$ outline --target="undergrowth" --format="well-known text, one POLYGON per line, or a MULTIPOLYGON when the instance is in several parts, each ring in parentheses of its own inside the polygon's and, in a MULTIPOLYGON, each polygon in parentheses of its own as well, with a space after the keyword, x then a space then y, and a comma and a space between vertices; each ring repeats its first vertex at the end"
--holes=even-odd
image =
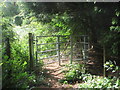
POLYGON ((63 79, 59 80, 60 83, 67 84, 80 83, 78 86, 78 88, 100 88, 104 89, 109 88, 120 88, 120 79, 117 77, 116 76, 112 77, 108 77, 98 76, 92 75, 86 72, 86 69, 84 64, 69 64, 67 65, 66 66, 67 70, 64 70, 63 73, 65 74, 63 79))
POLYGON ((59 80, 60 83, 66 83, 64 84, 70 83, 81 82, 81 81, 83 77, 82 78, 83 74, 87 71, 85 71, 85 67, 84 64, 67 64, 66 66, 67 70, 63 70, 63 71, 65 75, 64 74, 64 79, 59 80))
POLYGON ((102 77, 98 76, 88 75, 89 76, 85 76, 83 79, 83 83, 79 84, 79 88, 100 88, 104 89, 109 88, 120 88, 120 79, 115 77, 111 79, 111 78, 102 77))
POLYGON ((39 64, 39 67, 35 68, 36 70, 34 72, 30 73, 29 66, 29 58, 28 49, 25 45, 27 44, 22 44, 21 46, 21 43, 17 40, 15 41, 10 43, 11 47, 11 56, 9 59, 8 56, 4 54, 5 50, 3 47, 3 56, 2 60, 3 58, 2 64, 1 64, 3 68, 2 69, 2 88, 29 88, 33 86, 35 86, 39 84, 43 84, 42 83, 44 80, 44 76, 41 74, 37 74, 36 73, 38 70, 39 72, 40 73, 42 72, 42 68, 43 64, 42 62, 37 63, 39 64), (40 76, 37 76, 38 75, 40 76))

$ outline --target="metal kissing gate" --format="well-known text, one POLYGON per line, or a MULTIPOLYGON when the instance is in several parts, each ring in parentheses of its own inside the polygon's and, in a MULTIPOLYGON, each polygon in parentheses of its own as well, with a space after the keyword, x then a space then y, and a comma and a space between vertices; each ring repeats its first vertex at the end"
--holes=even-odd
MULTIPOLYGON (((88 58, 89 41, 89 39, 87 35, 52 35, 50 36, 36 36, 35 39, 35 45, 32 44, 34 40, 32 39, 34 38, 30 39, 29 40, 30 47, 34 48, 35 49, 35 53, 33 49, 28 49, 31 51, 32 51, 30 55, 34 57, 34 52, 36 55, 36 62, 38 62, 42 59, 45 64, 49 64, 55 62, 59 62, 59 65, 61 65, 61 62, 65 60, 70 60, 70 63, 72 63, 72 61, 81 60, 87 60, 88 58)), ((31 33, 29 33, 29 38, 32 37, 33 37, 31 33)), ((34 62, 32 60, 30 61, 34 62)), ((32 59, 34 58, 30 58, 32 59)))

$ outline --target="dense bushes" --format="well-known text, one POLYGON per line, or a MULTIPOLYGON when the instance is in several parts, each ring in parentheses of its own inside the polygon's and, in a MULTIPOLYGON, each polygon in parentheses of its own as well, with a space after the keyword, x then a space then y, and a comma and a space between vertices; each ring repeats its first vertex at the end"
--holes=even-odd
MULTIPOLYGON (((102 89, 111 88, 120 88, 120 82, 119 75, 117 78, 116 76, 108 77, 98 76, 92 75, 86 72, 86 69, 84 65, 82 64, 69 64, 71 65, 67 65, 65 66, 69 68, 67 70, 63 70, 63 71, 65 74, 63 79, 59 80, 59 82, 65 84, 69 84, 76 83, 76 82, 80 83, 78 86, 78 88, 104 88, 102 89)), ((114 63, 109 62, 108 64, 108 61, 105 65, 108 70, 113 70, 110 72, 115 72, 116 68, 117 68, 119 67, 112 64, 114 63)))
MULTIPOLYGON (((43 78, 43 76, 37 77, 35 72, 30 73, 29 66, 29 56, 28 43, 27 45, 28 40, 28 36, 27 36, 24 38, 23 36, 22 39, 15 33, 17 32, 14 32, 13 27, 11 24, 10 19, 4 18, 3 17, 2 25, 3 33, 2 42, 3 40, 2 47, 2 63, 0 65, 2 65, 2 88, 30 88, 32 86, 42 82, 43 78)), ((39 71, 41 68, 43 63, 41 61, 40 63, 40 67, 38 67, 39 71)))
MULTIPOLYGON (((10 51, 11 49, 11 52, 9 60, 7 55, 3 55, 3 60, 2 64, 3 62, 2 67, 3 67, 2 69, 3 75, 2 73, 3 77, 3 88, 26 88, 30 85, 29 84, 30 81, 36 79, 34 78, 31 79, 31 75, 29 75, 28 60, 29 60, 28 55, 28 50, 16 40, 17 41, 15 41, 11 43, 10 42, 11 47, 10 51)), ((4 54, 4 51, 3 52, 4 54)))
POLYGON ((9 60, 7 55, 3 55, 3 60, 2 64, 3 62, 2 68, 3 66, 3 87, 19 87, 22 85, 20 84, 25 84, 23 83, 22 82, 28 77, 28 73, 24 71, 26 70, 24 69, 27 69, 27 61, 25 60, 28 60, 28 55, 24 55, 26 54, 26 50, 25 52, 21 47, 18 47, 21 45, 19 45, 14 42, 15 43, 11 44, 11 58, 9 58, 9 60), (24 52, 24 53, 21 52, 21 48, 24 52), (6 81, 8 78, 8 76, 10 80, 6 81), (21 85, 19 86, 17 86, 17 85, 21 85), (8 86, 9 85, 11 86, 8 86))

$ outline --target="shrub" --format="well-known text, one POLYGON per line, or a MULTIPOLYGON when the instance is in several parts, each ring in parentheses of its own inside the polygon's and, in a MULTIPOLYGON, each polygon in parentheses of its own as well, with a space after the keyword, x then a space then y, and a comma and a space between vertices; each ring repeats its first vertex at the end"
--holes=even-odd
POLYGON ((115 60, 114 62, 110 60, 108 61, 104 64, 104 66, 106 70, 106 77, 107 75, 110 79, 111 78, 115 77, 120 78, 120 67, 116 65, 116 64, 115 60))
MULTIPOLYGON (((28 48, 23 45, 25 44, 20 45, 22 44, 20 42, 16 40, 17 41, 12 42, 11 45, 11 56, 9 60, 7 55, 3 55, 2 70, 3 70, 2 73, 3 73, 2 76, 3 88, 28 88, 32 85, 34 85, 38 83, 42 82, 43 78, 42 80, 40 75, 40 77, 36 77, 36 73, 35 75, 34 71, 31 75, 29 71, 29 67, 28 60, 29 60, 28 55, 29 57, 28 52, 28 48), (36 81, 37 80, 39 81, 36 81)), ((41 66, 37 68, 40 68, 40 70, 42 66, 42 62, 39 62, 39 63, 41 66)))
POLYGON ((81 84, 80 83, 79 88, 105 88, 103 89, 108 88, 119 88, 120 86, 120 80, 114 77, 115 78, 111 79, 105 77, 105 78, 99 76, 95 76, 89 75, 85 77, 84 77, 83 81, 85 82, 81 84))
POLYGON ((86 73, 85 72, 85 66, 82 64, 69 64, 65 66, 69 69, 65 72, 64 71, 65 74, 64 79, 63 79, 58 82, 63 83, 66 81, 69 83, 75 83, 76 81, 80 82, 82 79, 82 74, 86 73))

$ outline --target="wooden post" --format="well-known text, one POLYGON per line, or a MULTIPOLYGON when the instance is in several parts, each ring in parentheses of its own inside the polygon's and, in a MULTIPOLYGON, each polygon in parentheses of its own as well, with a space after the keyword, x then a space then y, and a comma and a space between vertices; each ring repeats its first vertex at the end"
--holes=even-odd
POLYGON ((90 40, 88 35, 88 49, 90 49, 90 40))
POLYGON ((34 67, 34 53, 33 48, 34 50, 33 45, 33 37, 32 33, 29 33, 29 49, 30 61, 30 65, 29 65, 30 67, 30 71, 32 71, 34 67))
POLYGON ((104 45, 103 47, 103 75, 105 78, 106 74, 106 70, 104 65, 106 61, 106 56, 105 52, 106 54, 105 47, 104 45))
POLYGON ((37 43, 38 41, 36 36, 36 53, 35 51, 36 55, 36 65, 37 67, 38 59, 38 52, 37 54, 38 47, 37 43))
POLYGON ((87 60, 88 60, 90 47, 90 43, 89 36, 88 37, 88 44, 87 48, 88 46, 87 51, 87 60))
MULTIPOLYGON (((8 57, 7 61, 8 60, 9 61, 11 57, 11 51, 10 47, 11 49, 10 42, 9 38, 6 38, 6 39, 5 43, 6 41, 5 45, 5 49, 6 47, 5 53, 8 57)), ((9 68, 8 73, 6 79, 8 79, 12 77, 12 68, 9 62, 8 64, 9 68)))
POLYGON ((86 44, 85 46, 86 42, 86 37, 84 35, 84 43, 83 54, 83 58, 85 61, 86 57, 86 44))
POLYGON ((73 56, 73 38, 74 37, 70 36, 70 44, 71 48, 70 53, 71 53, 70 60, 70 64, 72 64, 73 56))
POLYGON ((57 53, 59 65, 61 65, 60 58, 60 36, 57 36, 57 53))
POLYGON ((38 52, 38 47, 37 42, 38 44, 38 38, 36 36, 36 49, 35 53, 36 57, 36 62, 35 60, 36 67, 38 64, 38 54, 37 50, 38 52))
POLYGON ((10 44, 9 38, 6 38, 6 54, 8 57, 9 60, 10 58, 11 55, 9 54, 11 54, 10 47, 11 49, 10 44))
MULTIPOLYGON (((0 32, 0 64, 2 63, 2 29, 0 28, 1 29, 0 32)), ((0 65, 0 85, 0 90, 2 90, 2 65, 0 65)), ((2 20, 2 19, 1 18, 1 20, 2 20)))

